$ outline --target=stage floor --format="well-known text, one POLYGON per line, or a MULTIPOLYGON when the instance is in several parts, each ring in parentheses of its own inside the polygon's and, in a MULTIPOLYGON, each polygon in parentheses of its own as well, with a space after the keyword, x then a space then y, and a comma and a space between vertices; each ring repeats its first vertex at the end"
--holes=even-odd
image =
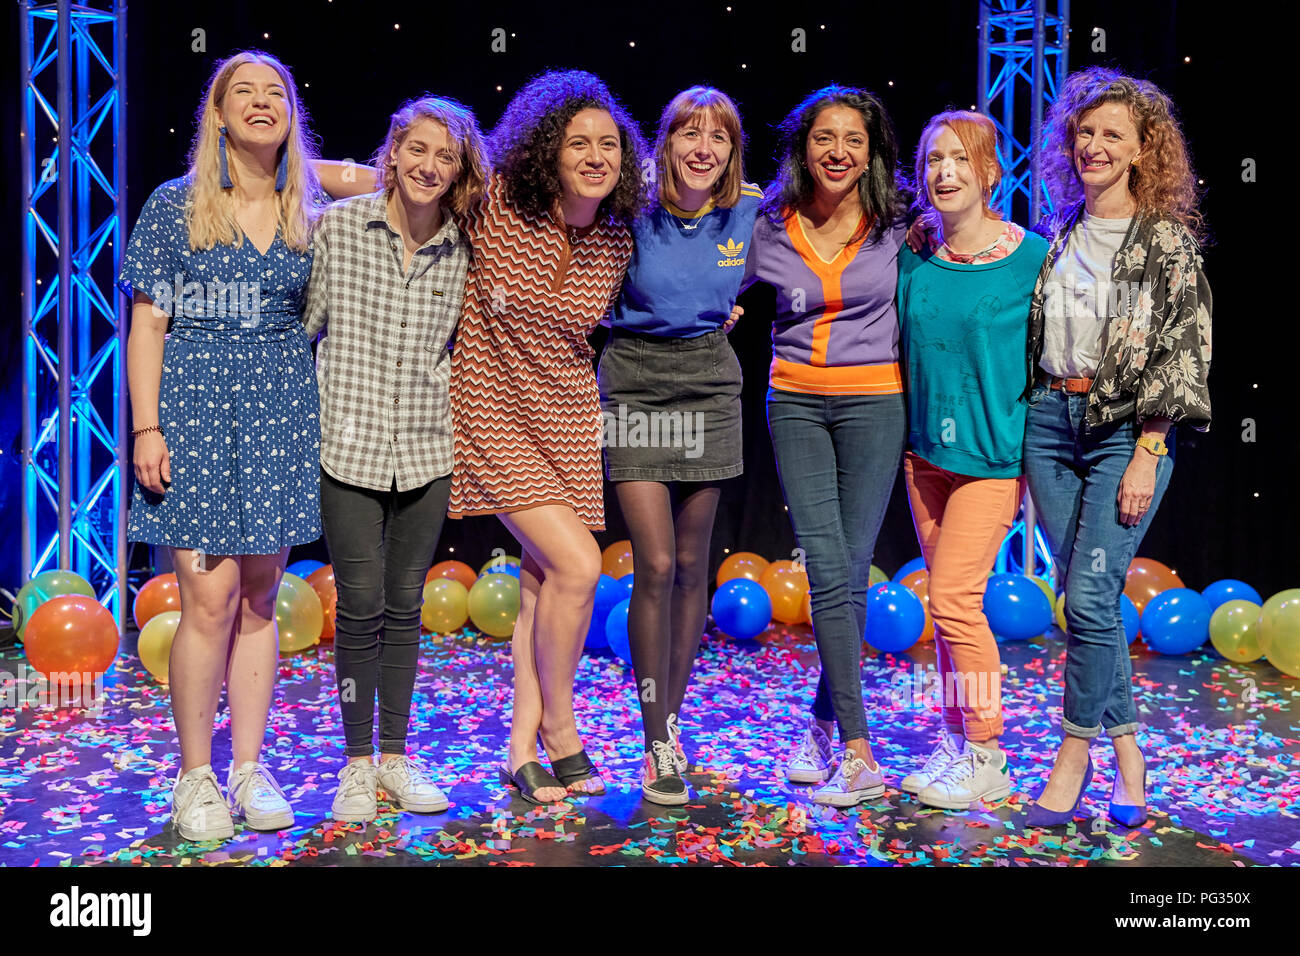
MULTIPOLYGON (((1151 820, 1135 831, 1107 824, 1114 755, 1104 740, 1093 747, 1092 822, 1053 833, 1023 828, 1024 809, 1046 775, 1058 741, 1064 643, 1058 638, 1003 646, 1006 735, 1015 790, 1007 801, 963 813, 926 809, 896 784, 930 749, 940 718, 923 689, 934 648, 863 661, 863 679, 875 751, 892 785, 883 797, 844 812, 815 806, 811 788, 787 785, 781 772, 785 755, 804 725, 818 674, 809 630, 781 627, 750 643, 706 635, 682 717, 693 798, 685 808, 661 808, 640 799, 641 730, 631 671, 609 653, 583 656, 577 686, 579 730, 609 785, 606 795, 535 809, 497 783, 510 703, 509 643, 471 634, 424 638, 415 698, 412 741, 453 803, 437 816, 393 812, 386 804, 372 825, 336 824, 328 817, 337 771, 343 766, 342 733, 329 644, 283 660, 263 758, 295 806, 296 826, 270 835, 237 828, 235 838, 220 845, 184 843, 168 825, 168 796, 178 761, 166 690, 142 670, 130 637, 109 679, 108 702, 100 715, 32 708, 0 710, 0 865, 284 866, 485 865, 511 866, 710 865, 1240 866, 1300 864, 1300 729, 1295 716, 1300 684, 1263 663, 1238 666, 1213 654, 1168 659, 1134 646, 1134 683, 1150 770, 1151 820)), ((213 764, 223 782, 229 759, 228 714, 222 710, 213 764)), ((21 650, 0 651, 0 672, 20 673, 21 650)))

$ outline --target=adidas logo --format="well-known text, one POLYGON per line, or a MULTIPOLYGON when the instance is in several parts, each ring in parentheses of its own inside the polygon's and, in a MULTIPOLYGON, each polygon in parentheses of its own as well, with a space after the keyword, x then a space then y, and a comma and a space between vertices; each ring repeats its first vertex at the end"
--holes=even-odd
POLYGON ((744 242, 737 243, 729 238, 726 244, 716 244, 716 247, 724 258, 718 260, 717 265, 721 267, 734 266, 743 266, 745 260, 740 256, 745 244, 744 242))

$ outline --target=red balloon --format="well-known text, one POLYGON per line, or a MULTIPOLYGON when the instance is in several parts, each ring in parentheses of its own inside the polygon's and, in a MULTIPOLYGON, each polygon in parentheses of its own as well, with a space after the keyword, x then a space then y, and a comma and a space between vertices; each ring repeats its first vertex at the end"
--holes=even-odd
POLYGON ((468 589, 472 588, 478 576, 472 567, 464 562, 456 560, 448 560, 434 564, 426 576, 426 584, 436 578, 446 578, 458 581, 468 589))
POLYGON ((81 595, 59 595, 45 602, 34 611, 28 621, 24 635, 25 651, 31 666, 45 675, 53 683, 59 683, 56 674, 101 675, 111 666, 118 649, 118 628, 112 613, 92 598, 81 595))
POLYGON ((332 565, 325 565, 310 574, 305 580, 312 587, 320 600, 323 613, 323 623, 320 639, 324 641, 333 641, 335 633, 335 621, 337 609, 337 592, 332 565))
POLYGON ((133 617, 138 629, 142 629, 148 620, 164 612, 181 610, 181 598, 176 573, 169 572, 152 578, 139 590, 133 604, 133 617))

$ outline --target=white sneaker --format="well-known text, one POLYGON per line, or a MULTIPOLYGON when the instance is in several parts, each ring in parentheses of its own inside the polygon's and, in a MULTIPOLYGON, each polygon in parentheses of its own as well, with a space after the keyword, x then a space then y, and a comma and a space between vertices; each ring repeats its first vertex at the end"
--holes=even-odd
POLYGON ((229 808, 210 764, 205 764, 191 770, 182 777, 179 773, 172 792, 171 818, 181 836, 186 840, 194 842, 230 839, 235 833, 229 808))
POLYGON ((228 779, 227 790, 232 816, 243 817, 247 826, 254 830, 265 831, 283 830, 293 825, 294 816, 288 800, 265 766, 259 762, 247 761, 237 768, 232 767, 228 779))
POLYGON ((953 810, 965 810, 978 801, 992 801, 1006 798, 1010 793, 1010 778, 1006 754, 999 750, 994 753, 967 742, 962 753, 948 764, 932 782, 918 793, 919 802, 929 806, 953 810))
POLYGON ((668 741, 672 748, 675 768, 678 775, 683 775, 687 772, 689 765, 680 739, 681 731, 676 712, 668 715, 667 722, 668 741))
POLYGON ((339 774, 339 784, 332 805, 331 815, 337 822, 367 823, 377 817, 377 775, 374 763, 349 760, 339 774))
POLYGON ((885 791, 882 770, 878 763, 874 769, 868 769, 866 763, 851 750, 846 750, 837 772, 830 781, 816 791, 813 797, 814 803, 839 807, 846 807, 883 795, 885 791))
POLYGON ((376 771, 378 785, 386 792, 390 800, 401 809, 423 813, 434 813, 446 810, 449 806, 449 799, 432 781, 420 765, 409 757, 404 756, 397 759, 381 760, 376 771))
POLYGON ((919 771, 908 774, 900 783, 900 789, 908 793, 917 794, 939 776, 949 763, 960 755, 962 749, 946 729, 941 731, 939 741, 919 771))
POLYGON ((810 718, 807 732, 788 759, 786 770, 786 777, 789 782, 805 784, 822 783, 831 775, 834 757, 829 737, 817 724, 814 718, 810 718))

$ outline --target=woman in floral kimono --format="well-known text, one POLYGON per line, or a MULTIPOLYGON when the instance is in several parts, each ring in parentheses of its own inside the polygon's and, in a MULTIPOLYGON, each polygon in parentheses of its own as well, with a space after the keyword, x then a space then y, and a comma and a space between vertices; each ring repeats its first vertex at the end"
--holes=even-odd
POLYGON ((1051 244, 1039 277, 1029 321, 1029 405, 1024 452, 1028 483, 1064 578, 1068 646, 1064 679, 1063 741, 1048 781, 1027 818, 1030 825, 1048 826, 1070 822, 1077 812, 1092 775, 1089 743, 1104 731, 1115 746, 1116 763, 1109 817, 1129 827, 1145 821, 1145 760, 1134 736, 1138 726, 1130 681, 1130 660, 1119 607, 1127 571, 1171 477, 1175 424, 1206 430, 1209 424, 1210 296, 1198 247, 1204 231, 1186 145, 1169 99, 1153 85, 1103 68, 1090 68, 1070 76, 1049 115, 1044 163, 1059 212, 1046 234, 1051 244))

